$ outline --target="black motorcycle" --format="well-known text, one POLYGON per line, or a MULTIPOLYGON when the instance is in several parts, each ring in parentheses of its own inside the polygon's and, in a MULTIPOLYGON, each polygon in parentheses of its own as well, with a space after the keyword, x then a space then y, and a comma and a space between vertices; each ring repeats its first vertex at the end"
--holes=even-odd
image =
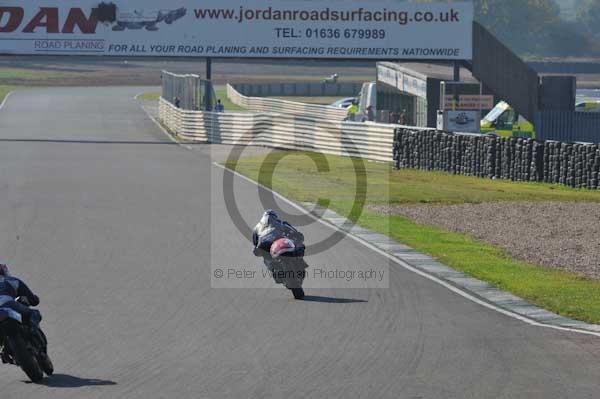
POLYGON ((305 296, 302 285, 306 275, 306 270, 308 266, 304 260, 305 249, 304 240, 304 235, 287 222, 281 221, 273 211, 266 211, 253 231, 254 256, 262 257, 265 265, 269 270, 275 282, 283 285, 292 292, 295 299, 303 300, 305 296))
MULTIPOLYGON (((20 367, 30 379, 34 383, 40 382, 46 373, 49 377, 54 371, 53 365, 47 353, 47 340, 42 330, 38 327, 32 325, 24 320, 21 314, 9 308, 4 307, 0 307, 0 345, 2 362, 6 364, 12 364, 20 367)), ((26 300, 19 298, 16 300, 22 304, 27 306, 26 300)))
POLYGON ((295 299, 301 300, 304 299, 305 295, 302 285, 306 275, 306 269, 308 266, 304 261, 302 257, 294 256, 288 256, 285 254, 280 256, 272 257, 268 265, 270 271, 274 280, 277 284, 281 284, 291 291, 295 299))
POLYGON ((297 243, 286 237, 272 240, 267 233, 265 240, 258 240, 257 246, 254 250, 254 255, 262 258, 272 277, 277 284, 283 285, 292 292, 294 298, 300 300, 304 299, 305 295, 302 285, 306 275, 306 270, 308 266, 304 260, 304 243, 297 243), (268 251, 264 249, 265 247, 270 249, 268 251))

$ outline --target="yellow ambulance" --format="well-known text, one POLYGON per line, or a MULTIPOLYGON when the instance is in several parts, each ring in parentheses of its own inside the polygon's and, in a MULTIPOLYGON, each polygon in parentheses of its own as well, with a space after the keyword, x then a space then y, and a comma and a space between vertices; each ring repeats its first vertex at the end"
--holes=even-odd
POLYGON ((503 137, 535 138, 535 133, 533 124, 517 113, 512 109, 508 103, 501 101, 481 120, 481 133, 493 133, 503 137))

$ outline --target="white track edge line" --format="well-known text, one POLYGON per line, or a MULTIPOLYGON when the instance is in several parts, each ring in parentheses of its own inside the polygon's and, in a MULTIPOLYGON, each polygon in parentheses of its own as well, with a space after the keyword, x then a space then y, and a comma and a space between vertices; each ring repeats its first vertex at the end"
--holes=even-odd
POLYGON ((8 99, 14 92, 15 91, 11 91, 9 92, 8 92, 0 105, 0 110, 2 110, 6 103, 8 99))
POLYGON ((163 126, 156 118, 154 118, 140 103, 140 107, 146 114, 155 125, 174 143, 188 150, 192 150, 194 149, 190 146, 184 144, 175 139, 163 126))
MULTIPOLYGON (((404 261, 384 251, 370 243, 314 215, 307 210, 291 200, 263 185, 243 175, 216 162, 211 163, 217 167, 230 172, 240 178, 274 194, 278 198, 310 217, 314 220, 347 236, 383 256, 407 270, 436 283, 461 296, 471 301, 484 307, 525 323, 533 326, 551 329, 565 332, 569 332, 600 337, 600 333, 568 327, 556 326, 547 324, 537 321, 500 307, 492 303, 481 300, 468 292, 457 287, 433 275, 429 274, 410 265, 404 261)), ((174 139, 170 133, 145 109, 140 105, 143 110, 148 116, 160 129, 171 140, 187 150, 192 150, 193 148, 185 145, 174 139)))

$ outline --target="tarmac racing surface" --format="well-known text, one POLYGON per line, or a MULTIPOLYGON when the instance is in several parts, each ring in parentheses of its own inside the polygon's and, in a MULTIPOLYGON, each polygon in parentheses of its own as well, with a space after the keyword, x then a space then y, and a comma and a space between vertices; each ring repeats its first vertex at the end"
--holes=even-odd
MULTIPOLYGON (((239 230, 222 199, 224 174, 206 151, 190 151, 171 142, 132 98, 141 88, 55 88, 24 90, 12 94, 0 114, 0 257, 41 296, 42 325, 50 341, 49 351, 57 373, 40 385, 31 384, 17 367, 0 366, 1 399, 183 398, 597 398, 600 391, 600 338, 532 326, 476 304, 397 265, 348 237, 306 259, 309 265, 389 267, 389 289, 307 289, 308 301, 293 301, 288 290, 280 288, 226 289, 211 288, 211 274, 216 262, 220 265, 261 264, 252 254, 250 241, 239 230)), ((249 224, 255 223, 263 210, 256 185, 236 177, 231 188, 241 217, 249 224)), ((332 234, 331 228, 297 215, 308 245, 332 234)), ((298 214, 289 204, 278 202, 283 212, 298 214)))

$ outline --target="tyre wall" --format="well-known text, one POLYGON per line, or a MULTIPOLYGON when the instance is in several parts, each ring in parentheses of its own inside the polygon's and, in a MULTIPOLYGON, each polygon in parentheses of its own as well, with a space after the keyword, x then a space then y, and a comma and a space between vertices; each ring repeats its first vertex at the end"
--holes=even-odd
POLYGON ((435 171, 443 171, 453 174, 485 178, 554 183, 576 188, 597 189, 600 170, 600 146, 596 144, 576 144, 547 141, 543 142, 527 139, 479 135, 456 134, 432 130, 428 131, 400 128, 395 130, 394 141, 394 163, 397 170, 406 168, 435 171))

